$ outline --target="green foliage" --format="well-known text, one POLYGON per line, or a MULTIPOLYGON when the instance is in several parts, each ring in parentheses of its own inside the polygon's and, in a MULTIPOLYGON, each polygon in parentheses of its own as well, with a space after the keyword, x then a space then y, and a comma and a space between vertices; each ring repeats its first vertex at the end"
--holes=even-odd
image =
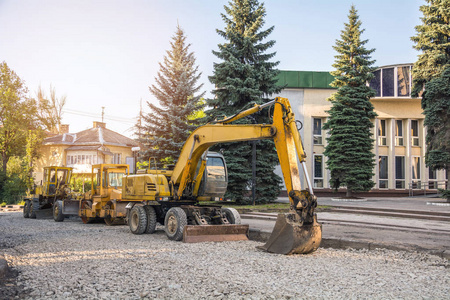
POLYGON ((417 35, 411 38, 415 44, 414 48, 421 51, 417 61, 414 65, 412 72, 413 78, 413 95, 416 96, 425 88, 422 98, 422 108, 424 109, 425 119, 424 124, 427 129, 427 134, 426 138, 427 150, 425 157, 426 165, 434 170, 445 169, 450 174, 450 86, 450 0, 426 0, 427 4, 419 7, 423 14, 421 25, 416 26, 417 35))
POLYGON ((4 207, 8 204, 6 202, 2 202, 0 205, 0 207, 4 207))
POLYGON ((147 102, 151 112, 141 116, 145 124, 136 126, 140 133, 139 139, 144 145, 146 150, 141 152, 141 160, 147 160, 151 157, 155 157, 159 161, 167 158, 173 161, 179 157, 183 144, 199 123, 193 117, 201 111, 203 107, 202 100, 203 93, 196 95, 202 87, 202 84, 196 85, 201 73, 198 73, 198 68, 195 64, 195 60, 194 53, 189 51, 190 44, 186 44, 186 38, 182 29, 178 25, 175 35, 172 39, 171 48, 160 65, 160 69, 156 78, 155 77, 156 84, 150 87, 150 92, 155 96, 158 101, 158 106, 151 103, 147 102))
POLYGON ((15 72, 11 70, 5 62, 0 64, 0 153, 2 165, 2 170, 5 174, 8 161, 12 156, 21 156, 25 155, 25 148, 28 130, 37 129, 38 125, 36 117, 36 106, 34 102, 26 97, 27 89, 22 79, 17 76, 15 72))
POLYGON ((24 160, 19 157, 14 156, 9 159, 6 173, 0 172, 1 199, 9 204, 13 204, 19 202, 26 193, 27 187, 28 182, 29 184, 29 174, 27 169, 24 160))
POLYGON ((450 202, 450 190, 438 189, 438 190, 441 194, 440 193, 440 197, 447 200, 447 202, 450 202))
POLYGON ((413 80, 413 85, 412 96, 418 96, 426 83, 432 79, 437 77, 449 66, 450 62, 450 0, 425 0, 429 4, 419 7, 423 14, 422 20, 422 24, 415 27, 417 34, 410 39, 415 43, 414 48, 422 52, 418 57, 417 61, 414 65, 412 72, 413 80))
POLYGON ((450 169, 450 67, 445 69, 441 76, 433 79, 425 85, 425 91, 422 100, 422 108, 424 109, 425 119, 424 124, 427 130, 426 141, 427 146, 426 159, 426 165, 435 169, 450 169))
MULTIPOLYGON (((213 108, 206 111, 206 120, 222 119, 226 116, 231 116, 254 103, 261 104, 269 101, 269 96, 282 90, 276 84, 278 71, 275 67, 280 63, 270 61, 276 54, 265 52, 275 44, 274 40, 264 41, 273 31, 273 26, 263 30, 266 8, 256 0, 234 0, 229 2, 229 6, 224 6, 226 14, 221 14, 226 26, 223 30, 216 30, 219 35, 225 39, 225 43, 218 45, 219 50, 212 53, 222 61, 214 64, 214 74, 208 78, 215 86, 214 99, 207 99, 207 106, 213 108)), ((225 197, 235 200, 240 203, 250 202, 248 191, 251 187, 252 168, 251 170, 252 148, 251 143, 244 142, 217 145, 214 150, 222 149, 227 163, 229 180, 227 193, 225 197)), ((281 178, 273 172, 279 161, 272 141, 265 140, 258 143, 257 158, 256 186, 257 201, 261 203, 272 201, 277 197, 280 191, 281 178)), ((237 124, 262 123, 271 123, 267 109, 241 120, 236 121, 237 124)))
POLYGON ((373 63, 370 55, 375 49, 368 50, 364 46, 369 40, 361 40, 361 35, 364 30, 360 28, 362 24, 353 5, 348 16, 349 22, 345 24, 345 29, 341 31, 341 39, 336 41, 336 46, 333 47, 337 53, 333 66, 336 70, 330 73, 336 77, 332 84, 339 89, 328 100, 332 102, 332 107, 328 112, 330 116, 323 128, 329 130, 328 144, 325 149, 324 154, 328 157, 327 166, 331 174, 330 182, 335 189, 342 185, 347 187, 347 196, 351 196, 352 192, 367 191, 375 185, 372 180, 374 163, 373 142, 371 129, 373 125, 371 120, 377 116, 370 101, 371 97, 375 96, 375 92, 365 84, 373 77, 373 63))
POLYGON ((71 182, 70 187, 71 190, 78 193, 85 193, 90 191, 91 190, 92 182, 90 179, 86 179, 82 177, 74 177, 71 182), (84 191, 83 188, 83 183, 84 185, 84 191))

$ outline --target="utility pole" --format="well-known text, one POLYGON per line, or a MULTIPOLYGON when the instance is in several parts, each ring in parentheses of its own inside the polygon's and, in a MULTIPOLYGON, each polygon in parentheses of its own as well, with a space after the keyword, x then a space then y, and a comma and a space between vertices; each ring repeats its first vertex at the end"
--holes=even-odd
POLYGON ((256 142, 258 141, 253 141, 252 144, 252 196, 253 206, 257 205, 256 204, 256 142))

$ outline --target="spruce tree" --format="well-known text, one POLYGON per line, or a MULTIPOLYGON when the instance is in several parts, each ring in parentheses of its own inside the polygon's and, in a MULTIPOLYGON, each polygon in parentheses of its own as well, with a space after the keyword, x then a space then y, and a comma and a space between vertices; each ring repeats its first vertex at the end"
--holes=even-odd
MULTIPOLYGON (((275 27, 264 28, 266 12, 265 6, 256 0, 234 0, 229 2, 229 6, 224 6, 226 14, 221 14, 226 26, 223 30, 217 29, 217 33, 225 39, 225 43, 218 45, 219 50, 212 52, 222 61, 214 64, 214 73, 208 78, 215 86, 214 99, 208 99, 206 104, 213 109, 206 112, 208 120, 222 119, 226 116, 230 116, 245 108, 249 108, 252 103, 260 104, 268 102, 271 95, 281 90, 276 84, 278 71, 276 67, 279 62, 271 62, 276 53, 267 53, 265 52, 275 44, 274 40, 265 41, 275 27)), ((247 191, 251 188, 252 168, 252 142, 238 142, 240 143, 219 144, 215 149, 222 149, 227 163, 229 182, 226 197, 233 199, 240 203, 250 202, 247 191)), ((277 197, 280 191, 281 178, 274 173, 274 168, 279 163, 273 142, 265 140, 257 142, 256 179, 256 199, 258 203, 264 203, 272 201, 277 197)), ((267 108, 261 112, 235 122, 237 124, 262 123, 271 123, 267 108)))
MULTIPOLYGON (((427 129, 426 143, 427 147, 425 158, 426 165, 433 170, 445 169, 450 174, 450 121, 449 117, 450 111, 450 22, 450 0, 427 0, 428 5, 424 5, 419 8, 423 14, 421 25, 416 26, 417 35, 411 38, 415 44, 414 48, 421 52, 413 68, 413 96, 420 96, 420 92, 425 88, 422 97, 422 108, 424 109, 425 119, 424 124, 427 129)), ((450 201, 450 190, 443 191, 443 196, 450 201)))
MULTIPOLYGON (((426 141, 427 149, 425 159, 426 165, 434 170, 443 169, 447 171, 447 174, 450 174, 450 67, 447 67, 439 77, 433 79, 425 85, 425 91, 422 100, 422 108, 424 109, 425 119, 424 124, 427 129, 426 141)), ((450 203, 450 189, 444 192, 444 196, 450 203)))
POLYGON ((367 191, 375 185, 372 181, 374 162, 372 131, 373 125, 371 120, 377 116, 370 101, 371 97, 375 96, 375 92, 366 84, 373 76, 374 69, 370 54, 374 52, 374 49, 366 49, 364 45, 369 41, 361 39, 361 35, 364 31, 361 27, 361 22, 354 6, 352 5, 345 28, 341 32, 340 38, 333 47, 337 53, 333 66, 336 70, 330 73, 336 77, 331 85, 337 87, 337 91, 328 99, 333 104, 329 112, 329 120, 324 125, 324 129, 329 130, 328 144, 325 149, 324 154, 328 157, 327 166, 331 173, 330 183, 336 189, 344 185, 347 189, 347 197, 351 197, 354 192, 367 191))
POLYGON ((417 35, 410 39, 415 43, 414 48, 422 52, 415 63, 412 71, 413 83, 412 96, 419 96, 425 84, 433 78, 439 77, 445 68, 449 66, 450 62, 450 0, 425 0, 429 4, 419 7, 423 14, 422 20, 422 24, 415 27, 417 35))
POLYGON ((166 51, 166 55, 162 63, 160 63, 160 69, 155 79, 156 84, 149 87, 151 93, 155 96, 158 101, 159 105, 155 105, 149 102, 146 103, 152 112, 141 115, 143 124, 137 126, 140 133, 138 135, 140 140, 144 145, 146 149, 141 152, 141 158, 147 160, 151 157, 155 157, 159 161, 163 161, 169 163, 176 161, 180 154, 183 145, 185 141, 198 124, 198 121, 192 118, 193 114, 202 108, 203 105, 201 99, 205 92, 197 94, 204 84, 196 85, 201 75, 198 71, 198 66, 195 66, 195 60, 194 53, 189 51, 190 44, 186 44, 186 37, 183 31, 178 24, 175 34, 172 38, 171 44, 171 50, 166 51))

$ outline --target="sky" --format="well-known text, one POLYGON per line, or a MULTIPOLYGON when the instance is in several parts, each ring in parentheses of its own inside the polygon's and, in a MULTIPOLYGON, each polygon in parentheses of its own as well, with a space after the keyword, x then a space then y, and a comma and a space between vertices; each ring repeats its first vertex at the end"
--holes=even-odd
MULTIPOLYGON (((57 97, 67 96, 62 123, 70 125, 70 132, 78 132, 92 127, 93 121, 102 121, 102 110, 107 128, 133 138, 133 126, 136 122, 141 106, 144 112, 150 112, 146 102, 157 104, 157 100, 149 91, 148 87, 154 84, 159 69, 178 24, 185 32, 191 50, 195 55, 206 97, 212 97, 213 86, 207 78, 213 74, 213 64, 221 61, 211 52, 218 49, 218 45, 225 42, 215 31, 225 26, 221 16, 228 1, 217 0, 8 0, 0 0, 0 61, 5 61, 27 85, 30 97, 36 97, 39 86, 49 95, 50 87, 55 88, 57 97)), ((268 52, 277 52, 274 61, 279 61, 279 70, 318 71, 331 71, 336 53, 332 47, 348 19, 348 13, 352 3, 356 6, 364 31, 362 38, 370 40, 365 47, 377 49, 372 55, 376 66, 415 62, 419 52, 413 49, 410 37, 415 35, 415 26, 420 24, 421 13, 419 8, 426 0, 265 0, 266 14, 264 29, 275 25, 274 32, 267 38, 277 42, 268 52)))

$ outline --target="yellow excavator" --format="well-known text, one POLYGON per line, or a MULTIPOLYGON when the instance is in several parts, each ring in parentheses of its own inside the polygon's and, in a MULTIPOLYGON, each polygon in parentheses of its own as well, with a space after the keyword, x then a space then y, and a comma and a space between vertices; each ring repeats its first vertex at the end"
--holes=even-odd
POLYGON ((164 225, 166 234, 172 240, 183 240, 187 242, 237 240, 247 239, 248 225, 239 225, 240 217, 236 211, 216 206, 207 206, 199 205, 200 193, 206 160, 205 155, 210 147, 218 143, 271 139, 274 141, 290 201, 290 212, 279 215, 273 231, 267 243, 261 248, 269 252, 283 254, 306 254, 314 251, 319 247, 322 236, 321 226, 314 211, 317 204, 317 199, 313 192, 304 161, 306 157, 294 115, 288 99, 279 97, 262 105, 258 105, 227 118, 207 124, 196 129, 185 142, 178 160, 174 168, 168 172, 153 170, 144 176, 138 174, 124 177, 123 198, 138 198, 143 200, 127 203, 127 221, 132 232, 137 234, 154 232, 157 221, 164 225), (230 123, 259 111, 273 105, 273 124, 256 124, 238 125, 230 123), (140 186, 144 189, 152 190, 153 197, 145 198, 135 193, 140 186), (299 162, 303 170, 309 189, 301 189, 299 162))

